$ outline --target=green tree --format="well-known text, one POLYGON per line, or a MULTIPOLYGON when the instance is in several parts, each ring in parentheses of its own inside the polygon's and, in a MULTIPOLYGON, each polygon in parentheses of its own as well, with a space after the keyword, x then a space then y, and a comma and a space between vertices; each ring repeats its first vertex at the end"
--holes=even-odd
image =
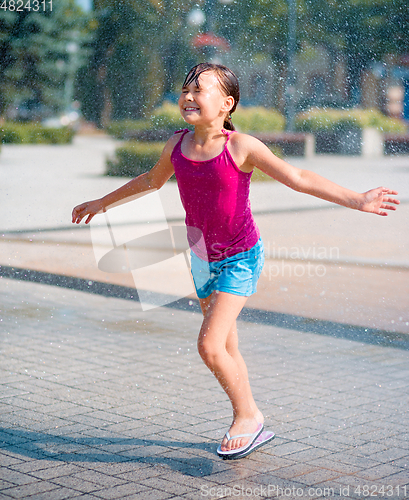
POLYGON ((85 55, 80 46, 87 34, 86 17, 80 8, 76 6, 74 0, 61 0, 53 3, 53 9, 36 12, 27 10, 20 12, 3 12, 0 21, 0 114, 2 114, 10 104, 17 104, 24 100, 28 100, 40 104, 44 104, 58 111, 64 106, 64 88, 70 55, 67 47, 75 41, 79 49, 77 56, 79 64, 85 55))
MULTIPOLYGON (((341 54, 346 57, 350 99, 358 98, 361 72, 376 61, 381 61, 385 54, 404 54, 409 52, 409 11, 406 0, 296 0, 297 20, 297 48, 301 46, 302 42, 324 45, 331 55, 333 62, 341 54)), ((288 37, 288 0, 249 0, 245 2, 236 0, 227 10, 215 1, 215 30, 224 36, 239 49, 244 59, 250 59, 254 53, 261 52, 267 55, 285 71, 288 61, 287 43, 288 37)))
POLYGON ((334 58, 340 53, 346 56, 349 91, 349 97, 354 104, 359 102, 360 77, 363 70, 371 66, 374 62, 382 60, 386 54, 403 54, 409 52, 409 11, 406 0, 303 0, 305 15, 303 21, 299 26, 299 35, 301 39, 307 40, 311 43, 320 43, 326 46, 334 58))
POLYGON ((175 83, 186 70, 186 63, 191 57, 191 51, 185 28, 187 14, 191 7, 192 1, 160 0, 123 0, 117 1, 95 0, 95 17, 97 24, 93 46, 93 54, 89 61, 88 67, 82 71, 80 80, 85 98, 83 109, 86 116, 100 125, 105 125, 112 119, 134 119, 144 117, 162 100, 165 93, 172 91, 175 83))

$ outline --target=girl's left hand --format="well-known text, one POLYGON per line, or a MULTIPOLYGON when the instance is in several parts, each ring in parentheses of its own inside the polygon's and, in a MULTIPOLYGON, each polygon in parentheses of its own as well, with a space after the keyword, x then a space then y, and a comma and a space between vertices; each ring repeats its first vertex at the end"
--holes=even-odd
POLYGON ((393 205, 399 205, 400 201, 388 195, 397 195, 399 192, 384 187, 380 187, 363 193, 363 201, 359 208, 359 210, 372 213, 383 216, 387 216, 389 214, 384 210, 396 210, 396 206, 393 205))

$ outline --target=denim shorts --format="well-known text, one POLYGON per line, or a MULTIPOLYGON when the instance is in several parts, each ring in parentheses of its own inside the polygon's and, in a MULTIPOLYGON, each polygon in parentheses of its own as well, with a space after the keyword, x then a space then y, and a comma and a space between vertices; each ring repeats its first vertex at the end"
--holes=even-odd
POLYGON ((264 247, 261 237, 256 244, 250 249, 220 261, 212 262, 208 262, 201 259, 191 251, 191 270, 197 294, 199 298, 206 298, 214 291, 219 291, 242 296, 249 296, 255 293, 257 288, 257 282, 260 276, 264 263, 264 247))

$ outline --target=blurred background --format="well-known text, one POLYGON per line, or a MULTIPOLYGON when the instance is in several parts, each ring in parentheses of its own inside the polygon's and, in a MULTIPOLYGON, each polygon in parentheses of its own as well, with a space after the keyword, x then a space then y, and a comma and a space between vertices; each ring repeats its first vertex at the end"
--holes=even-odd
MULTIPOLYGON (((21 11, 5 2, 0 13, 0 116, 4 122, 39 122, 51 127, 87 125, 106 129, 112 122, 149 119, 164 102, 175 103, 187 70, 199 61, 208 60, 228 65, 237 73, 241 84, 242 106, 272 108, 286 119, 268 127, 268 131, 317 129, 317 124, 298 115, 313 108, 344 110, 354 108, 379 112, 376 119, 364 114, 355 118, 355 122, 371 119, 385 133, 401 133, 405 131, 402 120, 409 120, 409 15, 406 0, 134 0, 54 0, 40 3, 39 11, 25 8, 21 11), (382 116, 393 118, 401 123, 381 122, 382 116)), ((256 133, 261 126, 254 125, 256 133)))

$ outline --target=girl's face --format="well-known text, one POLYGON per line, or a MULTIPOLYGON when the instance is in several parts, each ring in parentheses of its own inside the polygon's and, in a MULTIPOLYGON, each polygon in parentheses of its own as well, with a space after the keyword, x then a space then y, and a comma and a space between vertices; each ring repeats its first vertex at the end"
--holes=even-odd
POLYGON ((181 114, 185 121, 192 125, 209 125, 221 119, 222 123, 226 115, 230 110, 234 104, 234 98, 231 96, 227 96, 223 93, 216 75, 210 71, 206 71, 198 76, 198 86, 194 80, 187 86, 183 88, 179 101, 179 106, 181 114))

